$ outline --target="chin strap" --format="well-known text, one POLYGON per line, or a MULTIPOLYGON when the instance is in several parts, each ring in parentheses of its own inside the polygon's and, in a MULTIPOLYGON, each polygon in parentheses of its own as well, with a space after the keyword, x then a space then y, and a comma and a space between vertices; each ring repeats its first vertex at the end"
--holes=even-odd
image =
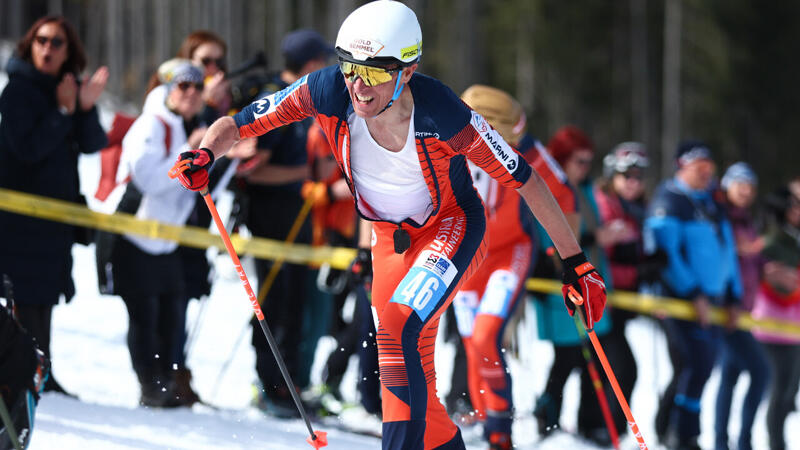
POLYGON ((397 98, 398 98, 402 91, 404 86, 400 84, 400 80, 402 75, 402 70, 397 79, 393 95, 391 99, 383 109, 373 117, 376 117, 389 108, 397 98))

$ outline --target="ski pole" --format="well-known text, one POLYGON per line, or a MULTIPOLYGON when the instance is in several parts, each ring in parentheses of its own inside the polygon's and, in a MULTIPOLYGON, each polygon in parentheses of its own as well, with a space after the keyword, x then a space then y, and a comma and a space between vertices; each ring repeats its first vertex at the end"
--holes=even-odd
POLYGON ((317 449, 327 445, 327 433, 323 431, 314 431, 296 390, 293 382, 272 334, 266 322, 264 315, 240 261, 209 192, 207 187, 200 192, 220 233, 221 237, 249 299, 262 330, 266 338, 290 393, 305 423, 310 435, 307 439, 308 443, 317 449))
POLYGON ((613 445, 616 450, 619 450, 619 439, 618 432, 612 418, 607 398, 600 378, 586 342, 587 338, 586 333, 583 328, 577 322, 578 318, 575 318, 575 325, 581 338, 581 348, 582 354, 586 362, 591 381, 595 391, 602 411, 603 417, 613 445))
MULTIPOLYGON (((262 304, 285 260, 285 256, 279 256, 274 261, 258 293, 257 299, 258 305, 262 304)), ((287 244, 293 243, 314 202, 314 196, 309 196, 305 201, 288 234, 284 242, 287 244)), ((235 355, 241 341, 245 336, 250 324, 250 319, 244 325, 241 332, 235 343, 234 350, 230 353, 228 358, 221 367, 220 372, 216 379, 217 382, 210 398, 215 398, 221 381, 228 369, 235 355)))
MULTIPOLYGON (((581 309, 575 308, 578 314, 598 357, 622 409, 634 436, 637 441, 640 450, 649 450, 645 442, 623 393, 602 347, 593 329, 585 327, 585 318, 581 309)), ((580 306, 585 302, 583 298, 572 286, 568 286, 568 297, 574 304, 580 306)))
POLYGON ((16 450, 23 450, 15 428, 9 412, 1 395, 0 398, 0 418, 5 427, 8 432, 8 436, 13 446, 16 450))

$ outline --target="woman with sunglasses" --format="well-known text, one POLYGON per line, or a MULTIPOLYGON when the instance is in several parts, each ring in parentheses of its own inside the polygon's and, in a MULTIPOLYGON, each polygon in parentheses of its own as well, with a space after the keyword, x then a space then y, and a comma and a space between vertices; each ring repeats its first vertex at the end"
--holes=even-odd
MULTIPOLYGON (((604 247, 608 257, 614 288, 636 292, 641 286, 656 281, 667 262, 666 253, 659 251, 645 256, 642 234, 643 221, 646 208, 645 181, 649 161, 644 145, 637 142, 624 142, 617 145, 603 160, 604 177, 598 183, 595 190, 595 196, 601 218, 609 227, 622 231, 622 236, 614 242, 604 247)), ((625 334, 626 323, 637 315, 629 311, 610 307, 609 314, 613 324, 608 339, 625 355, 620 360, 618 374, 621 387, 627 397, 631 396, 637 377, 637 366, 625 334)), ((626 423, 624 416, 621 411, 615 411, 616 427, 624 427, 626 423)))
MULTIPOLYGON (((88 63, 77 33, 64 17, 49 16, 37 20, 17 45, 16 53, 7 64, 9 80, 0 98, 0 187, 75 202, 81 199, 77 166, 80 153, 92 153, 106 146, 106 135, 99 122, 95 103, 104 89, 108 76, 107 68, 101 67, 88 79, 78 78, 88 63)), ((49 358, 52 308, 63 294, 68 302, 75 292, 71 274, 72 263, 71 248, 76 239, 76 228, 70 225, 0 211, 0 274, 8 274, 14 284, 20 322, 35 337, 40 348, 49 358)), ((51 374, 44 390, 64 392, 51 374)))
POLYGON ((413 11, 398 1, 379 1, 360 6, 345 19, 336 38, 336 50, 341 64, 311 73, 283 90, 256 101, 234 117, 220 118, 209 130, 199 148, 183 155, 177 164, 185 168, 179 179, 184 186, 197 191, 206 187, 208 167, 239 139, 259 135, 282 125, 314 115, 322 127, 353 194, 359 214, 372 225, 360 253, 373 259, 372 303, 376 317, 383 406, 383 447, 388 449, 465 448, 459 430, 450 419, 436 394, 433 354, 439 319, 463 281, 475 272, 485 255, 486 212, 474 187, 466 162, 467 157, 505 186, 516 189, 553 238, 555 245, 564 259, 565 283, 582 293, 584 315, 590 328, 601 316, 606 297, 602 281, 586 259, 544 182, 482 117, 468 108, 449 88, 432 78, 416 73, 422 50, 421 28, 413 11))
MULTIPOLYGON (((111 257, 115 293, 121 296, 129 313, 128 344, 133 367, 141 384, 141 404, 145 406, 164 407, 189 405, 197 400, 196 394, 186 390, 178 391, 176 384, 180 369, 184 369, 182 334, 185 330, 186 290, 195 288, 184 281, 183 260, 174 242, 125 234, 115 242, 111 257)), ((130 209, 137 217, 177 225, 186 225, 194 209, 196 197, 159 178, 162 168, 182 152, 198 145, 207 128, 198 115, 203 107, 203 70, 187 60, 177 58, 163 63, 158 70, 159 80, 163 83, 148 94, 141 114, 125 135, 118 176, 123 178, 130 174, 130 181, 120 203, 135 202, 138 196, 138 206, 130 209)))
POLYGON ((205 88, 202 95, 205 106, 202 113, 203 118, 208 124, 228 113, 231 106, 231 98, 230 83, 225 77, 227 67, 226 62, 227 46, 224 40, 213 32, 205 30, 196 30, 189 34, 182 43, 176 56, 182 58, 191 60, 193 64, 203 68, 205 88))

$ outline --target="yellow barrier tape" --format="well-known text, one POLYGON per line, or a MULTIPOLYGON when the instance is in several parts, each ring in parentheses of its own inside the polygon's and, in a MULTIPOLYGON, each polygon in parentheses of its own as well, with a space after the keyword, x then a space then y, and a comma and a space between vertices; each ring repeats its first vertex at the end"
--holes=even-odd
MULTIPOLYGON (((608 304, 614 307, 653 316, 660 318, 670 317, 690 321, 697 320, 697 315, 695 309, 691 302, 680 299, 650 295, 627 291, 616 290, 608 294, 608 304)), ((744 330, 750 330, 756 327, 764 331, 778 333, 788 336, 800 337, 800 326, 797 322, 768 319, 755 319, 748 313, 742 311, 737 323, 738 328, 744 330)), ((529 278, 526 283, 526 288, 530 291, 561 294, 562 284, 555 280, 529 278)), ((728 313, 724 308, 712 307, 710 318, 713 324, 724 326, 727 324, 728 313)))
MULTIPOLYGON (((150 220, 141 220, 132 215, 123 213, 107 214, 96 212, 80 204, 0 188, 0 209, 15 213, 76 225, 94 228, 115 233, 127 233, 174 241, 186 246, 200 248, 216 247, 225 250, 220 237, 200 227, 170 225, 150 220)), ((300 244, 286 244, 279 241, 261 238, 246 239, 237 234, 230 236, 237 253, 267 259, 285 258, 287 262, 302 264, 321 264, 327 262, 334 268, 346 269, 355 256, 355 250, 341 247, 316 247, 300 244)))
MULTIPOLYGON (((91 210, 85 206, 60 200, 0 188, 0 209, 19 214, 76 225, 94 228, 115 233, 127 233, 174 241, 186 246, 200 248, 216 247, 224 250, 224 246, 219 236, 199 227, 170 225, 150 220, 141 220, 132 215, 123 213, 105 214, 91 210)), ((282 258, 291 263, 316 265, 327 263, 337 269, 346 269, 355 256, 355 249, 340 247, 316 247, 300 244, 289 244, 279 241, 261 238, 244 238, 236 233, 230 237, 237 253, 272 260, 282 258)), ((657 317, 670 317, 686 320, 696 320, 696 312, 691 303, 680 299, 653 296, 625 291, 615 291, 609 294, 608 302, 611 306, 657 317)), ((800 337, 800 324, 790 321, 754 319, 747 313, 742 313, 737 325, 740 329, 747 330, 757 327, 765 331, 800 337)), ((530 278, 526 283, 527 290, 548 293, 561 293, 561 283, 555 280, 530 278)), ((712 307, 711 322, 722 326, 727 323, 727 312, 722 308, 712 307)))

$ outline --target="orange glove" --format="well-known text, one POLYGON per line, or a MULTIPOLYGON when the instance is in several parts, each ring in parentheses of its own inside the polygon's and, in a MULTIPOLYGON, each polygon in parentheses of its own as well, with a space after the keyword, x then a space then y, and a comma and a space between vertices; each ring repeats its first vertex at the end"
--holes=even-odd
POLYGON ((604 281, 582 252, 562 260, 563 274, 562 278, 563 284, 562 291, 566 306, 572 316, 577 308, 581 308, 584 324, 587 330, 591 330, 596 322, 601 320, 606 302, 606 290, 604 281))
POLYGON ((306 181, 301 188, 301 194, 304 199, 311 199, 314 206, 323 206, 330 203, 330 197, 328 193, 328 188, 324 183, 320 182, 306 181))

